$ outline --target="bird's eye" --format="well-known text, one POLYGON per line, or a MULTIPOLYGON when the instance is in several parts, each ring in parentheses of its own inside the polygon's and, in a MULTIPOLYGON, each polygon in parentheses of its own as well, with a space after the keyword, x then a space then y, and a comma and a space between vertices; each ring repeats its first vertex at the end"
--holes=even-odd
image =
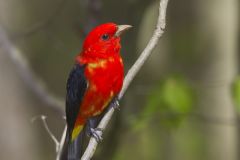
POLYGON ((101 39, 105 41, 109 39, 109 35, 107 34, 103 34, 101 38, 101 39))

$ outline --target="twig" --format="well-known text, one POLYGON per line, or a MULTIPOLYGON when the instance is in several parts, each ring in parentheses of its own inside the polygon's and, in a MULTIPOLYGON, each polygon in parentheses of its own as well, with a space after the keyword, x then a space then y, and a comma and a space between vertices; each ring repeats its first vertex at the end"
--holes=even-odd
POLYGON ((39 118, 42 120, 44 127, 51 138, 54 142, 56 147, 56 154, 59 150, 60 144, 57 139, 52 132, 48 126, 47 121, 46 123, 46 118, 48 118, 44 115, 39 115, 41 116, 34 117, 32 120, 33 123, 35 121, 39 118))
MULTIPOLYGON (((143 52, 142 52, 140 56, 135 63, 128 72, 124 80, 123 88, 122 89, 118 97, 121 99, 132 81, 143 65, 146 60, 152 52, 155 47, 157 44, 164 31, 166 24, 166 12, 168 1, 169 0, 162 0, 160 1, 159 10, 159 15, 157 25, 152 37, 143 52)), ((96 138, 91 138, 87 147, 81 159, 82 160, 90 160, 94 154, 98 143, 95 139, 96 138)), ((100 122, 97 128, 100 128, 104 130, 109 122, 114 112, 114 108, 112 106, 111 108, 104 116, 100 122)))
MULTIPOLYGON (((165 22, 166 18, 166 12, 168 1, 169 0, 161 0, 160 2, 159 11, 159 15, 157 25, 152 37, 149 42, 148 44, 140 56, 132 67, 128 72, 124 80, 123 88, 119 94, 118 98, 121 99, 126 91, 131 82, 143 65, 146 60, 150 55, 157 44, 164 31, 166 24, 165 22)), ((96 138, 91 138, 87 147, 81 159, 82 160, 88 160, 92 158, 93 154, 94 154, 98 143, 95 139, 96 138)), ((109 111, 106 113, 100 122, 97 128, 100 128, 104 130, 109 122, 114 112, 114 111, 113 107, 110 107, 109 111)), ((60 156, 61 156, 62 150, 64 143, 61 143, 60 146, 59 152, 57 154, 57 160, 59 160, 60 156)), ((64 140, 66 136, 66 125, 61 139, 61 142, 64 142, 64 140)), ((115 104, 113 103, 112 102, 111 106, 115 104)))
POLYGON ((20 33, 16 33, 11 35, 7 35, 6 31, 3 26, 0 26, 0 46, 5 49, 5 51, 16 67, 17 70, 22 78, 25 82, 36 95, 45 103, 61 115, 63 115, 64 111, 64 100, 57 97, 50 93, 47 89, 45 85, 37 75, 33 72, 29 66, 28 62, 19 49, 12 44, 11 40, 33 34, 34 33, 46 27, 53 22, 57 15, 61 12, 67 1, 65 0, 61 0, 57 6, 56 10, 45 20, 41 22, 40 22, 26 30, 20 33))
POLYGON ((2 26, 0 26, 0 42, 1 46, 6 52, 9 57, 15 65, 17 70, 22 78, 25 82, 38 97, 49 106, 53 108, 54 110, 62 115, 63 115, 64 102, 63 100, 56 97, 48 91, 44 84, 37 75, 33 72, 29 66, 28 62, 24 57, 19 49, 12 44, 2 26))
POLYGON ((67 126, 66 124, 61 138, 59 148, 56 156, 56 160, 60 160, 62 151, 63 151, 63 148, 66 136, 67 132, 67 126))

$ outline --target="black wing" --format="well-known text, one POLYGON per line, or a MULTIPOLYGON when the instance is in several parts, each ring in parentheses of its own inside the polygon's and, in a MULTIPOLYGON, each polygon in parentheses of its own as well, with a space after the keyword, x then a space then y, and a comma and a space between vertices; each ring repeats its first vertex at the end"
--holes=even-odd
POLYGON ((79 112, 80 104, 85 93, 87 88, 87 81, 84 75, 84 71, 85 65, 75 64, 71 72, 67 81, 67 85, 66 104, 66 116, 68 128, 69 133, 71 133, 73 129, 78 113, 79 112))

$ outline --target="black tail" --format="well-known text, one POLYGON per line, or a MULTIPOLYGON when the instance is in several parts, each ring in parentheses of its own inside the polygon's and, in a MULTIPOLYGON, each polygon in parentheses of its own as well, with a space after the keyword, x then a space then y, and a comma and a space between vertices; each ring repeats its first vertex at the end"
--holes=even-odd
POLYGON ((60 160, 80 160, 83 153, 83 142, 85 134, 84 130, 84 128, 75 140, 71 142, 69 131, 67 131, 67 133, 64 145, 61 156, 60 160))
POLYGON ((88 119, 87 125, 83 129, 78 136, 73 142, 71 142, 71 138, 69 133, 72 133, 68 130, 67 132, 65 142, 63 147, 61 157, 60 155, 60 160, 80 160, 82 155, 83 155, 84 150, 84 139, 86 138, 85 135, 88 134, 90 135, 90 128, 96 128, 97 126, 97 125, 102 118, 105 112, 99 115, 88 119))

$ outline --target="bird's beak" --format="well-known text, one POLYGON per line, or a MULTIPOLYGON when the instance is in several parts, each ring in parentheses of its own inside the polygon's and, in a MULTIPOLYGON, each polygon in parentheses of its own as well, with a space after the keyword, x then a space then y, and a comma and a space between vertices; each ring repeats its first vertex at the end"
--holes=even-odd
POLYGON ((117 28, 118 28, 115 34, 116 37, 118 37, 122 35, 122 33, 123 33, 129 29, 133 27, 130 25, 118 25, 117 28))

